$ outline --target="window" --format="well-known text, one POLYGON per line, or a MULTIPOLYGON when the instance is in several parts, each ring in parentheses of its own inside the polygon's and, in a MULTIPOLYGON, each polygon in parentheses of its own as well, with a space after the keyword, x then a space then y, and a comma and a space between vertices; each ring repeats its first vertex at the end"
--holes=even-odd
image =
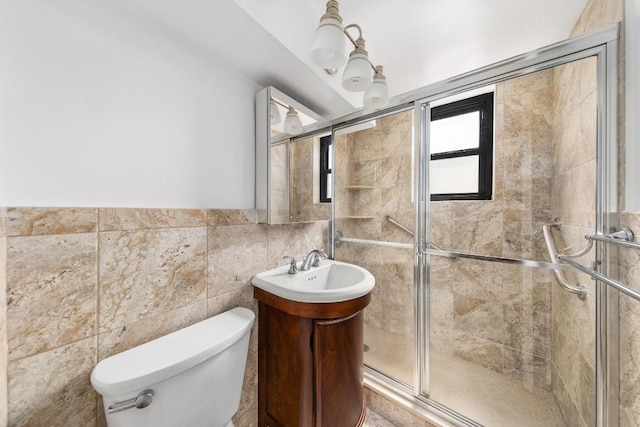
POLYGON ((452 200, 490 200, 492 195, 493 145, 493 93, 489 93, 431 108, 430 145, 431 151, 430 174, 431 200, 435 201, 452 200))
POLYGON ((331 202, 331 188, 332 156, 332 152, 331 135, 320 138, 320 202, 331 202))

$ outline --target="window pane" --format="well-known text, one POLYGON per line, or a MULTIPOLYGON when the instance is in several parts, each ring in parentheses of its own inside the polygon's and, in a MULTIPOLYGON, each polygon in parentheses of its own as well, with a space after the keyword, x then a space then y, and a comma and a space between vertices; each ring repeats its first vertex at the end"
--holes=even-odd
POLYGON ((470 193, 478 193, 479 161, 479 155, 470 156, 430 161, 430 184, 431 194, 470 193))
POLYGON ((332 195, 331 190, 331 173, 328 173, 327 175, 326 188, 327 198, 330 199, 331 199, 332 195))
POLYGON ((480 111, 476 111, 469 113, 432 121, 430 128, 430 146, 432 154, 479 147, 480 119, 480 111))
POLYGON ((328 165, 328 169, 332 169, 333 168, 332 161, 332 145, 330 145, 329 144, 327 153, 328 159, 327 161, 328 165))

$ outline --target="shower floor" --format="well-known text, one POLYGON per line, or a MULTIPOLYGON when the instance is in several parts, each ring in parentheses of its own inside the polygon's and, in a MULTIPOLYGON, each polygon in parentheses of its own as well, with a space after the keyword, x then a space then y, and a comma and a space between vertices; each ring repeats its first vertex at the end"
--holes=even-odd
MULTIPOLYGON (((537 388, 532 391, 525 388, 519 379, 502 374, 458 358, 431 354, 431 399, 452 409, 481 424, 494 427, 530 426, 537 427, 565 426, 559 409, 552 392, 537 388)), ((413 384, 413 342, 401 336, 365 324, 365 342, 368 349, 363 356, 366 364, 396 379, 409 384, 413 384)))

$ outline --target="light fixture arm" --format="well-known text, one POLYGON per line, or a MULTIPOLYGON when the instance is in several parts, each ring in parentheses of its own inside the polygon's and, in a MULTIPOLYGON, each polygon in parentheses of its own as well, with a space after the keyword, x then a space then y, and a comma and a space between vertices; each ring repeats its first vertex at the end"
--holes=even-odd
POLYGON ((288 105, 287 105, 280 101, 274 98, 271 98, 272 101, 277 104, 288 110, 290 108, 292 108, 288 105))
MULTIPOLYGON (((363 51, 366 53, 364 49, 364 40, 362 36, 362 31, 361 27, 357 24, 349 24, 342 29, 347 38, 349 39, 356 49, 356 51, 363 51), (358 31, 358 37, 355 41, 347 30, 351 28, 356 28, 358 31)), ((370 60, 368 61, 375 74, 376 68, 370 60)))

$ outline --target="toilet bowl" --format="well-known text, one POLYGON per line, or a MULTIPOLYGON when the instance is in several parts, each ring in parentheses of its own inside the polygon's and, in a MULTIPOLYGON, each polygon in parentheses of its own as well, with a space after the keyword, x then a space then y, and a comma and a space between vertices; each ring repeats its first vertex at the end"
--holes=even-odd
POLYGON ((100 361, 91 372, 91 382, 95 390, 102 395, 108 427, 232 427, 231 417, 238 411, 248 350, 250 331, 256 315, 250 310, 245 308, 236 308, 100 361))

